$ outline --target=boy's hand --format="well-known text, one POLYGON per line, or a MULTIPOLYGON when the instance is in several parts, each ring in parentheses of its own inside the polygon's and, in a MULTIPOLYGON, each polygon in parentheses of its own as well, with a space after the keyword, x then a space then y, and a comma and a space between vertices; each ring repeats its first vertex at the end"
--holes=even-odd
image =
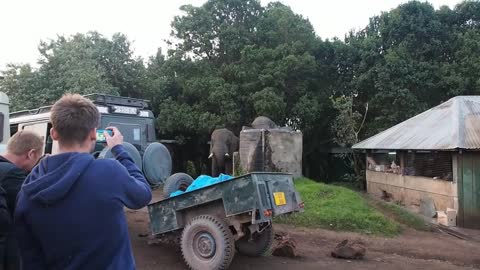
POLYGON ((104 133, 108 147, 111 149, 117 145, 119 145, 123 143, 123 136, 119 130, 115 127, 108 127, 105 129, 112 130, 113 134, 113 136, 109 136, 111 135, 107 132, 104 132, 104 133))

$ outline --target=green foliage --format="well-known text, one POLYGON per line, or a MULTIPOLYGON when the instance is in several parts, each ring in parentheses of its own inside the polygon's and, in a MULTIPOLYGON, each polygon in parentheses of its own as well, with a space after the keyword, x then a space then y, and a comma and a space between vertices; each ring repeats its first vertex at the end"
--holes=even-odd
POLYGON ((286 108, 286 104, 283 99, 281 95, 275 93, 274 88, 266 88, 257 92, 252 95, 254 108, 257 115, 263 115, 268 117, 275 121, 279 120, 284 119, 283 113, 284 113, 286 108))
POLYGON ((333 107, 338 111, 336 118, 332 126, 332 129, 335 135, 335 142, 341 146, 349 147, 358 142, 358 134, 360 130, 363 123, 362 120, 364 117, 358 112, 353 110, 353 97, 351 96, 348 97, 343 95, 343 96, 332 98, 333 107))
POLYGON ((167 59, 161 55, 151 58, 147 71, 150 85, 158 88, 146 91, 162 97, 160 101, 153 96, 154 108, 158 110, 159 116, 158 122, 163 134, 181 135, 184 140, 197 141, 200 134, 207 134, 217 127, 227 127, 237 132, 245 125, 249 125, 258 115, 265 115, 282 125, 290 121, 297 128, 305 127, 319 119, 317 101, 321 99, 316 88, 312 87, 317 79, 317 65, 313 52, 318 41, 311 25, 308 21, 293 13, 289 7, 276 3, 263 8, 258 1, 221 0, 211 0, 199 7, 183 6, 184 15, 176 17, 172 25, 173 30, 172 35, 180 41, 175 44, 175 50, 170 51, 167 59), (309 106, 303 106, 307 101, 309 106))
POLYGON ((424 231, 431 231, 432 229, 425 220, 416 214, 412 213, 408 210, 395 204, 376 200, 375 199, 367 198, 370 205, 386 215, 386 216, 390 217, 399 223, 406 226, 417 230, 424 231))
POLYGON ((4 72, 2 72, 3 80, 0 80, 0 89, 6 93, 9 97, 11 110, 22 110, 34 108, 36 106, 45 99, 43 94, 31 90, 38 87, 38 74, 34 72, 29 65, 19 65, 9 64, 4 72))
POLYGON ((389 236, 394 236, 400 232, 400 227, 397 223, 393 222, 369 206, 365 200, 357 193, 353 191, 342 187, 334 186, 318 183, 308 179, 296 179, 295 184, 296 188, 305 204, 305 212, 286 216, 280 216, 274 221, 294 225, 316 228, 316 227, 336 230, 360 232, 361 233, 389 236))
POLYGON ((379 16, 371 18, 370 23, 364 30, 350 34, 345 41, 356 53, 347 64, 349 75, 349 85, 354 93, 358 93, 356 109, 368 102, 370 109, 365 129, 361 136, 363 138, 385 129, 456 95, 478 94, 480 90, 478 83, 478 62, 480 24, 475 10, 480 10, 480 1, 467 1, 460 4, 453 10, 446 7, 436 10, 428 3, 411 1, 379 16))
POLYGON ((200 59, 205 58, 219 63, 230 62, 238 60, 241 49, 245 46, 253 43, 256 22, 262 12, 262 8, 259 1, 255 0, 210 0, 200 7, 194 7, 190 5, 182 6, 180 9, 186 14, 183 16, 177 16, 172 23, 172 35, 182 41, 176 46, 179 50, 192 53, 200 59))
POLYGON ((189 160, 190 161, 187 161, 186 169, 186 173, 191 176, 191 177, 195 179, 195 178, 199 176, 198 175, 194 162, 189 160))
POLYGON ((235 163, 237 164, 233 164, 235 165, 235 169, 234 173, 235 171, 234 177, 238 177, 246 174, 247 173, 243 167, 241 166, 240 162, 235 163))
POLYGON ((115 34, 110 41, 95 31, 84 34, 77 34, 70 37, 59 36, 56 40, 42 41, 39 46, 40 58, 39 62, 40 66, 38 70, 32 70, 28 65, 24 66, 9 65, 2 75, 5 79, 0 82, 0 87, 12 98, 12 110, 30 109, 52 103, 64 94, 70 92, 83 94, 100 93, 128 96, 140 96, 141 85, 144 78, 145 69, 141 59, 133 59, 130 43, 123 34, 115 34))

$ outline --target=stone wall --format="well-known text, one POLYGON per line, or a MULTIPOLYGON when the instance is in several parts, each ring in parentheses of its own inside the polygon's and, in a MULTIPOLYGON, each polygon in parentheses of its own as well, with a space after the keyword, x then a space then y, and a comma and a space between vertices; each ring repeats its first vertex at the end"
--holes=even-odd
POLYGON ((278 128, 280 129, 259 130, 261 129, 245 129, 240 134, 239 158, 242 169, 246 172, 260 172, 264 171, 271 172, 284 172, 293 174, 295 178, 302 176, 302 163, 303 141, 303 136, 301 132, 294 131, 278 128))

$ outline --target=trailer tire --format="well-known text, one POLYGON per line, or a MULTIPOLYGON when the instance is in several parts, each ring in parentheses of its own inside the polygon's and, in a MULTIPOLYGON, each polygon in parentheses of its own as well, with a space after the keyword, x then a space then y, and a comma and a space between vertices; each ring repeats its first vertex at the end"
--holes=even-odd
POLYGON ((171 193, 175 192, 179 190, 184 191, 190 186, 193 181, 193 178, 189 175, 185 173, 175 173, 167 178, 165 181, 163 188, 163 192, 164 198, 169 198, 171 193))
POLYGON ((197 270, 221 270, 228 269, 231 263, 235 253, 234 244, 234 239, 229 227, 223 220, 217 217, 209 215, 202 215, 194 218, 186 225, 183 231, 181 241, 181 247, 183 258, 190 269, 197 270))
POLYGON ((253 241, 249 241, 249 235, 246 235, 235 242, 235 246, 239 253, 247 256, 254 257, 258 257, 264 255, 270 248, 273 242, 274 237, 274 233, 273 229, 270 224, 265 230, 260 233, 254 233, 253 237, 253 241))

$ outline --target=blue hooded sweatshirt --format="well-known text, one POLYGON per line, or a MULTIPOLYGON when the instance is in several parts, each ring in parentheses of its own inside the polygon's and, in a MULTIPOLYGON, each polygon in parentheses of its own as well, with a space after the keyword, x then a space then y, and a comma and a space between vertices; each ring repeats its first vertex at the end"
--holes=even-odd
POLYGON ((64 153, 45 158, 28 176, 18 196, 17 205, 15 212, 15 226, 24 270, 87 269, 136 269, 130 243, 124 208, 138 209, 147 205, 151 199, 151 190, 144 177, 122 145, 118 145, 111 149, 117 160, 109 159, 95 160, 92 155, 85 153, 64 153))

